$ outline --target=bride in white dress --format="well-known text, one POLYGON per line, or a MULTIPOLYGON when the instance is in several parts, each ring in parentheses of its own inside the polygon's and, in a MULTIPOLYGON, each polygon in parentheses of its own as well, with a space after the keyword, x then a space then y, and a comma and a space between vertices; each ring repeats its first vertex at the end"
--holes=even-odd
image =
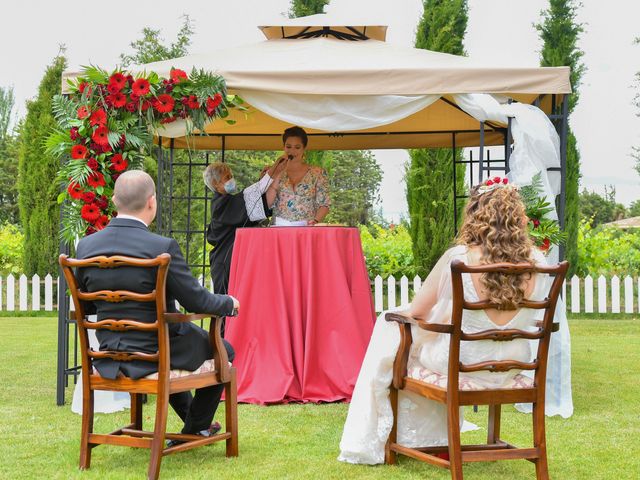
MULTIPOLYGON (((456 258, 470 265, 504 262, 528 262, 545 263, 544 256, 533 245, 528 235, 525 209, 516 188, 505 181, 486 183, 472 190, 456 246, 448 250, 436 264, 405 314, 435 323, 450 323, 452 297, 450 264, 456 258)), ((389 393, 393 364, 400 340, 398 324, 385 321, 385 311, 377 320, 354 391, 340 443, 340 461, 365 464, 384 463, 384 449, 393 421, 389 393)), ((471 301, 489 298, 503 307, 499 310, 464 311, 462 321, 464 331, 471 333, 492 328, 509 328, 526 329, 534 327, 541 314, 539 310, 515 309, 514 305, 524 297, 536 300, 542 300, 547 292, 547 275, 522 275, 518 277, 498 275, 463 274, 464 296, 471 301)), ((447 444, 446 406, 401 390, 398 405, 398 443, 412 447, 447 444)), ((408 375, 415 378, 423 377, 426 371, 447 375, 449 335, 432 333, 412 325, 413 342, 408 365, 408 375)), ((461 343, 460 362, 467 363, 507 359, 530 361, 532 353, 531 340, 520 339, 509 342, 478 341, 461 343)), ((490 388, 498 388, 514 381, 518 370, 505 372, 480 371, 466 374, 468 380, 490 388)))

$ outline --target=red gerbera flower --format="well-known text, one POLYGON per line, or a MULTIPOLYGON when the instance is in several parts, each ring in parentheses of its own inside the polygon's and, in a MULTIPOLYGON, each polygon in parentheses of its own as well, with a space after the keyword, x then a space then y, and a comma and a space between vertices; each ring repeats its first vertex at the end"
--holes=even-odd
POLYGON ((134 81, 132 85, 132 93, 138 96, 143 96, 149 93, 150 89, 150 84, 148 80, 143 78, 141 78, 134 81))
POLYGON ((87 165, 90 169, 95 171, 98 170, 99 166, 99 165, 96 159, 95 158, 91 158, 87 161, 87 165))
POLYGON ((119 92, 108 96, 107 99, 108 103, 117 108, 121 108, 125 105, 127 101, 126 97, 123 93, 119 92))
POLYGON ((68 186, 67 191, 72 198, 74 199, 78 199, 82 198, 84 191, 80 185, 74 182, 70 182, 68 186))
POLYGON ((111 169, 117 172, 121 172, 125 170, 127 168, 128 164, 127 160, 120 154, 119 153, 112 156, 111 161, 111 169))
POLYGON ((74 145, 71 150, 71 157, 74 159, 84 159, 87 154, 87 148, 83 145, 74 145))
POLYGON ((94 192, 84 192, 81 197, 84 203, 91 203, 95 201, 96 196, 94 192))
POLYGON ((115 94, 120 92, 122 88, 117 85, 119 84, 111 83, 107 86, 107 91, 111 94, 115 94))
POLYGON ((184 80, 188 79, 188 76, 184 70, 172 68, 170 72, 170 76, 171 80, 175 83, 178 83, 184 80))
POLYGON ((109 217, 105 215, 101 215, 95 222, 92 226, 98 231, 103 229, 108 225, 109 221, 109 217))
POLYGON ((106 126, 99 126, 94 132, 92 136, 92 140, 97 144, 102 146, 104 145, 108 145, 108 130, 106 126))
POLYGON ((105 180, 103 175, 99 172, 95 171, 91 173, 87 179, 87 182, 90 186, 95 188, 100 186, 104 186, 106 185, 105 180))
POLYGON ((130 95, 130 101, 136 104, 139 102, 140 96, 139 96, 132 92, 130 95))
POLYGON ((105 125, 107 121, 107 116, 105 111, 101 108, 92 113, 89 119, 90 124, 93 126, 100 125, 105 125))
POLYGON ((80 106, 77 111, 77 115, 78 119, 83 119, 89 116, 89 111, 86 106, 80 106))
POLYGON ((118 91, 125 87, 127 81, 127 77, 121 73, 119 72, 115 72, 109 79, 109 84, 111 85, 115 85, 118 87, 118 91))
POLYGON ((86 221, 90 223, 94 222, 99 218, 101 213, 99 207, 93 203, 85 204, 81 209, 81 217, 86 221))
POLYGON ((78 89, 79 93, 84 93, 86 89, 88 95, 91 94, 92 90, 90 85, 89 84, 85 82, 81 82, 80 84, 79 82, 78 89))
POLYGON ((154 107, 158 112, 162 113, 166 113, 171 112, 174 107, 175 103, 174 99, 170 95, 166 94, 162 94, 157 97, 156 103, 155 101, 154 107))

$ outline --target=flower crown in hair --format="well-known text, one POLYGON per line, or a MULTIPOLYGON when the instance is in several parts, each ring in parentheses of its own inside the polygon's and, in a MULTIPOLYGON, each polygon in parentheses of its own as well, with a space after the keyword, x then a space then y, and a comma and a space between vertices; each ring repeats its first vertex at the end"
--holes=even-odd
POLYGON ((507 177, 501 177, 497 176, 490 179, 488 179, 479 186, 477 190, 477 194, 480 195, 494 190, 498 188, 503 188, 508 187, 517 189, 517 186, 512 184, 510 185, 507 177))

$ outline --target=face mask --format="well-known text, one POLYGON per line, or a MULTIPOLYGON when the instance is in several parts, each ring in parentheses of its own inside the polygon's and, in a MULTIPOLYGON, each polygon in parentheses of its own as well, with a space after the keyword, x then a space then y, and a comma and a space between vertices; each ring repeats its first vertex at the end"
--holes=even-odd
POLYGON ((224 187, 223 185, 225 191, 229 194, 231 194, 235 193, 237 188, 236 183, 234 178, 229 179, 226 183, 225 181, 224 187))

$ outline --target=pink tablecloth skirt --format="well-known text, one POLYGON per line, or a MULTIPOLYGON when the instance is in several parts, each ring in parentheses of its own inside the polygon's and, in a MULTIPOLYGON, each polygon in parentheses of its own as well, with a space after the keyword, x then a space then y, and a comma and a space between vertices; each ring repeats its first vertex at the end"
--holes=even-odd
POLYGON ((241 306, 238 318, 228 318, 225 337, 235 347, 236 355, 234 364, 238 370, 238 397, 241 402, 264 404, 291 402, 328 402, 350 400, 373 327, 375 317, 370 286, 357 229, 340 227, 273 227, 273 228, 238 229, 232 259, 229 292, 239 299, 241 306))

